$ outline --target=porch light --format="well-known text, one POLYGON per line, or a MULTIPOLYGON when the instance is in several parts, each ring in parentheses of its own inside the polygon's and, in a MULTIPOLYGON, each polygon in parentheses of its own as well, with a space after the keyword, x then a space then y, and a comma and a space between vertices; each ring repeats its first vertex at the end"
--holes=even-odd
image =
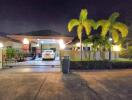
POLYGON ((4 47, 3 43, 0 43, 0 48, 3 48, 4 47))
POLYGON ((29 44, 29 40, 26 38, 23 39, 23 44, 29 44))
POLYGON ((77 47, 81 47, 81 43, 79 42, 77 43, 76 44, 77 47))
POLYGON ((119 52, 120 50, 121 52, 121 46, 119 45, 113 45, 113 51, 119 52))
POLYGON ((36 47, 39 47, 40 46, 38 42, 36 45, 36 47))
POLYGON ((61 39, 60 38, 59 43, 60 49, 65 49, 66 45, 65 45, 63 40, 61 39))
POLYGON ((109 41, 112 41, 112 38, 109 38, 109 41))

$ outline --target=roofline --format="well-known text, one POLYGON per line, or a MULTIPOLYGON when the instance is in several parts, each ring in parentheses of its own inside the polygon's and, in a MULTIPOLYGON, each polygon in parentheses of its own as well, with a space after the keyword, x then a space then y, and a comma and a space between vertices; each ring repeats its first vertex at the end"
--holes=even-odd
POLYGON ((7 41, 18 42, 16 43, 21 43, 21 42, 15 39, 9 37, 5 35, 6 36, 0 36, 1 37, 7 39, 9 40, 7 41))

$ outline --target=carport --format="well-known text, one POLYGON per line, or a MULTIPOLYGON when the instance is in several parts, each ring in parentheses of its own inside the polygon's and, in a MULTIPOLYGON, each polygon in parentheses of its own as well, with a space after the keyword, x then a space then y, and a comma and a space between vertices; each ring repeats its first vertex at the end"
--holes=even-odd
POLYGON ((73 37, 71 36, 67 36, 55 34, 50 35, 42 34, 38 34, 34 32, 34 34, 26 33, 28 34, 13 34, 7 35, 8 37, 16 40, 21 42, 21 48, 24 52, 29 53, 33 53, 37 54, 37 55, 36 59, 32 60, 28 60, 23 62, 17 62, 8 64, 11 66, 20 67, 27 67, 32 68, 30 67, 35 68, 37 67, 42 68, 61 68, 60 57, 60 46, 59 41, 64 41, 62 42, 66 45, 72 41, 73 39, 73 37), (55 60, 51 61, 42 61, 41 57, 39 57, 39 54, 43 54, 42 53, 44 49, 54 49, 56 53, 56 57, 55 60), (26 39, 30 42, 26 44, 23 43, 23 41, 24 39, 26 39))

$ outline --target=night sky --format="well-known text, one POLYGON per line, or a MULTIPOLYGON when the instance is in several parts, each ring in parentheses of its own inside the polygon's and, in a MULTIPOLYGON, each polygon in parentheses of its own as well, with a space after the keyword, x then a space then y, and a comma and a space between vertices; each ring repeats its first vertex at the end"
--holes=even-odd
POLYGON ((102 18, 106 18, 113 12, 117 11, 121 14, 120 15, 119 21, 123 21, 124 22, 128 25, 130 26, 132 22, 132 0, 0 0, 0 32, 13 33, 26 32, 40 30, 44 30, 48 29, 63 33, 68 33, 66 29, 66 26, 68 22, 71 18, 78 18, 80 11, 83 8, 87 8, 89 13, 88 17, 97 20, 102 18))

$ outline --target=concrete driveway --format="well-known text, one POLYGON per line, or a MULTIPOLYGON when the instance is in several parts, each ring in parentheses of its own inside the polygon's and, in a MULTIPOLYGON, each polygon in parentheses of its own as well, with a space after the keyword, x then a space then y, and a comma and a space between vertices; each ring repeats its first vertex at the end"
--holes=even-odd
POLYGON ((132 100, 132 70, 121 70, 101 71, 80 72, 72 72, 71 74, 65 75, 61 73, 47 73, 23 72, 15 73, 17 72, 7 73, 7 70, 3 70, 1 71, 0 72, 0 100, 132 100))
POLYGON ((47 67, 47 65, 41 66, 40 65, 38 66, 32 65, 34 66, 29 65, 28 67, 28 65, 24 66, 20 65, 22 66, 15 66, 11 68, 7 69, 4 71, 2 72, 7 73, 34 73, 47 72, 61 72, 61 66, 52 66, 48 65, 47 67))
POLYGON ((18 72, 16 73, 23 72, 61 72, 61 63, 59 57, 56 57, 55 60, 47 60, 43 61, 42 58, 37 58, 39 59, 32 60, 21 62, 12 63, 8 63, 7 66, 11 66, 14 68, 6 70, 7 73, 18 72))
POLYGON ((22 72, 61 72, 61 63, 58 57, 56 57, 55 60, 47 60, 43 61, 42 58, 37 59, 33 60, 25 61, 23 62, 9 63, 5 66, 12 66, 13 68, 12 69, 8 69, 6 72, 8 73, 13 72, 19 72, 17 73, 22 72))
POLYGON ((34 60, 29 60, 22 62, 8 63, 7 66, 18 66, 16 67, 21 66, 33 66, 31 67, 36 66, 60 66, 61 65, 60 60, 60 58, 58 57, 56 57, 55 60, 44 60, 43 62, 42 58, 37 58, 34 60))
POLYGON ((32 60, 34 61, 26 61, 22 62, 10 63, 7 65, 14 66, 44 66, 42 65, 48 66, 46 65, 51 66, 49 65, 59 66, 60 64, 60 60, 53 60, 41 61, 42 60, 38 61, 32 60))

